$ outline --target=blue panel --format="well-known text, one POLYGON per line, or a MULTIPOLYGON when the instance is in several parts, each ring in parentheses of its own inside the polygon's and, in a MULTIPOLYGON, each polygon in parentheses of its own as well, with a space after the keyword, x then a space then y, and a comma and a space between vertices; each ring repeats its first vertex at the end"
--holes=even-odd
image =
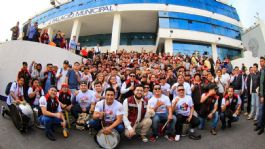
POLYGON ((211 45, 203 44, 190 43, 180 42, 175 42, 177 41, 173 42, 173 53, 176 54, 180 52, 180 53, 189 55, 191 56, 194 52, 198 51, 202 56, 204 53, 208 53, 206 54, 212 56, 212 52, 211 45))
POLYGON ((121 4, 131 4, 144 3, 165 4, 177 5, 196 8, 199 9, 205 10, 224 15, 234 19, 239 20, 239 17, 237 13, 235 8, 229 6, 222 3, 218 2, 215 0, 76 0, 74 1, 63 5, 58 9, 54 8, 45 12, 39 16, 35 17, 32 22, 38 21, 36 22, 42 23, 59 16, 70 13, 74 11, 82 10, 90 8, 108 5, 121 4))
POLYGON ((239 40, 241 40, 241 35, 240 33, 242 29, 232 24, 206 17, 196 15, 181 13, 171 12, 167 12, 165 15, 163 12, 159 12, 159 27, 162 28, 168 28, 179 29, 196 31, 210 33, 228 37, 233 38, 239 40))

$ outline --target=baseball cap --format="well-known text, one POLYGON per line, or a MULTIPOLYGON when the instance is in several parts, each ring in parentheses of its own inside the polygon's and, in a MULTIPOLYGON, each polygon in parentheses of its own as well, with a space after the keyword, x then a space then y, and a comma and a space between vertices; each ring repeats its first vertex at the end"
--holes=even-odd
POLYGON ((65 64, 69 65, 69 61, 67 60, 66 60, 62 63, 65 64))

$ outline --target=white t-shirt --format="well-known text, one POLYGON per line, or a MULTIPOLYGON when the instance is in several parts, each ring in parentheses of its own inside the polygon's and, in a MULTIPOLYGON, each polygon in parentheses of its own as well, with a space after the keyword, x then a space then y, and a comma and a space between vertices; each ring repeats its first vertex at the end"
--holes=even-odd
POLYGON ((87 83, 89 83, 93 81, 92 76, 93 75, 89 74, 85 75, 84 72, 81 76, 81 81, 87 81, 87 83))
MULTIPOLYGON (((23 95, 23 87, 21 86, 20 88, 16 82, 13 82, 10 88, 10 93, 13 92, 15 93, 13 94, 17 97, 22 97, 23 95)), ((10 94, 8 95, 10 96, 8 96, 6 101, 7 105, 11 105, 14 100, 10 94)))
POLYGON ((68 73, 68 69, 66 70, 65 70, 62 68, 61 68, 57 70, 56 77, 59 77, 60 73, 61 74, 63 75, 58 79, 57 84, 57 89, 60 90, 61 90, 61 85, 65 82, 67 73, 68 73))
POLYGON ((105 112, 105 122, 109 123, 113 123, 116 119, 117 116, 125 114, 124 113, 123 105, 119 102, 115 100, 114 100, 113 104, 109 106, 105 102, 105 100, 102 100, 98 102, 95 107, 95 112, 100 112, 105 112), (104 111, 103 111, 103 107, 104 103, 105 103, 105 107, 104 111))
POLYGON ((158 109, 157 107, 156 113, 168 113, 167 106, 171 106, 171 104, 170 100, 168 96, 162 94, 160 98, 156 98, 154 95, 148 102, 148 106, 151 108, 154 108, 156 105, 158 101, 160 101, 164 103, 165 104, 161 105, 158 109))
MULTIPOLYGON (((36 92, 35 101, 34 99, 33 105, 35 105, 35 106, 39 105, 39 100, 41 96, 44 96, 44 92, 42 88, 41 93, 40 95, 40 92, 36 92)), ((33 93, 33 89, 31 86, 28 90, 28 95, 32 93, 33 93)))
POLYGON ((227 73, 221 75, 221 79, 226 83, 224 84, 229 84, 230 80, 230 75, 227 73))
POLYGON ((167 83, 164 84, 166 85, 161 85, 161 89, 163 94, 166 95, 167 95, 168 92, 170 92, 170 85, 167 83))
POLYGON ((92 90, 88 90, 84 93, 80 90, 79 90, 77 95, 76 96, 76 101, 80 106, 82 108, 86 108, 90 106, 92 104, 90 103, 96 102, 95 94, 92 90))
POLYGON ((179 114, 185 116, 189 116, 190 114, 190 110, 193 105, 194 105, 192 100, 191 96, 187 96, 187 95, 183 98, 177 97, 177 98, 173 99, 172 104, 177 100, 175 99, 179 98, 178 101, 177 105, 176 103, 176 108, 174 109, 178 115, 179 114))
MULTIPOLYGON (((38 105, 41 107, 46 107, 47 109, 47 101, 45 96, 42 96, 39 101, 40 104, 38 105)), ((58 104, 57 111, 55 112, 62 112, 62 110, 60 104, 58 104)), ((52 99, 52 101, 53 101, 53 100, 52 99)))

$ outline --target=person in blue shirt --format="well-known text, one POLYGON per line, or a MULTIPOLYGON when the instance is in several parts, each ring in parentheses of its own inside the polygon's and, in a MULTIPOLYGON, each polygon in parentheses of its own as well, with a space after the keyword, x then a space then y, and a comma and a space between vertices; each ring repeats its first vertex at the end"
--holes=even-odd
POLYGON ((38 26, 38 22, 35 22, 33 26, 30 27, 29 32, 28 39, 29 41, 33 41, 33 38, 34 36, 37 32, 38 26))

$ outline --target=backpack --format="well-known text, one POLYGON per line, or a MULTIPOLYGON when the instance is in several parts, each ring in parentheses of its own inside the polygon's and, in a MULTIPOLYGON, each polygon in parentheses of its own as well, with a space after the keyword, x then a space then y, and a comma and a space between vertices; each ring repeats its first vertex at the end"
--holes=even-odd
MULTIPOLYGON (((13 82, 9 82, 6 87, 5 94, 8 95, 10 94, 10 90, 13 82)), ((17 86, 17 83, 16 84, 17 86)))

